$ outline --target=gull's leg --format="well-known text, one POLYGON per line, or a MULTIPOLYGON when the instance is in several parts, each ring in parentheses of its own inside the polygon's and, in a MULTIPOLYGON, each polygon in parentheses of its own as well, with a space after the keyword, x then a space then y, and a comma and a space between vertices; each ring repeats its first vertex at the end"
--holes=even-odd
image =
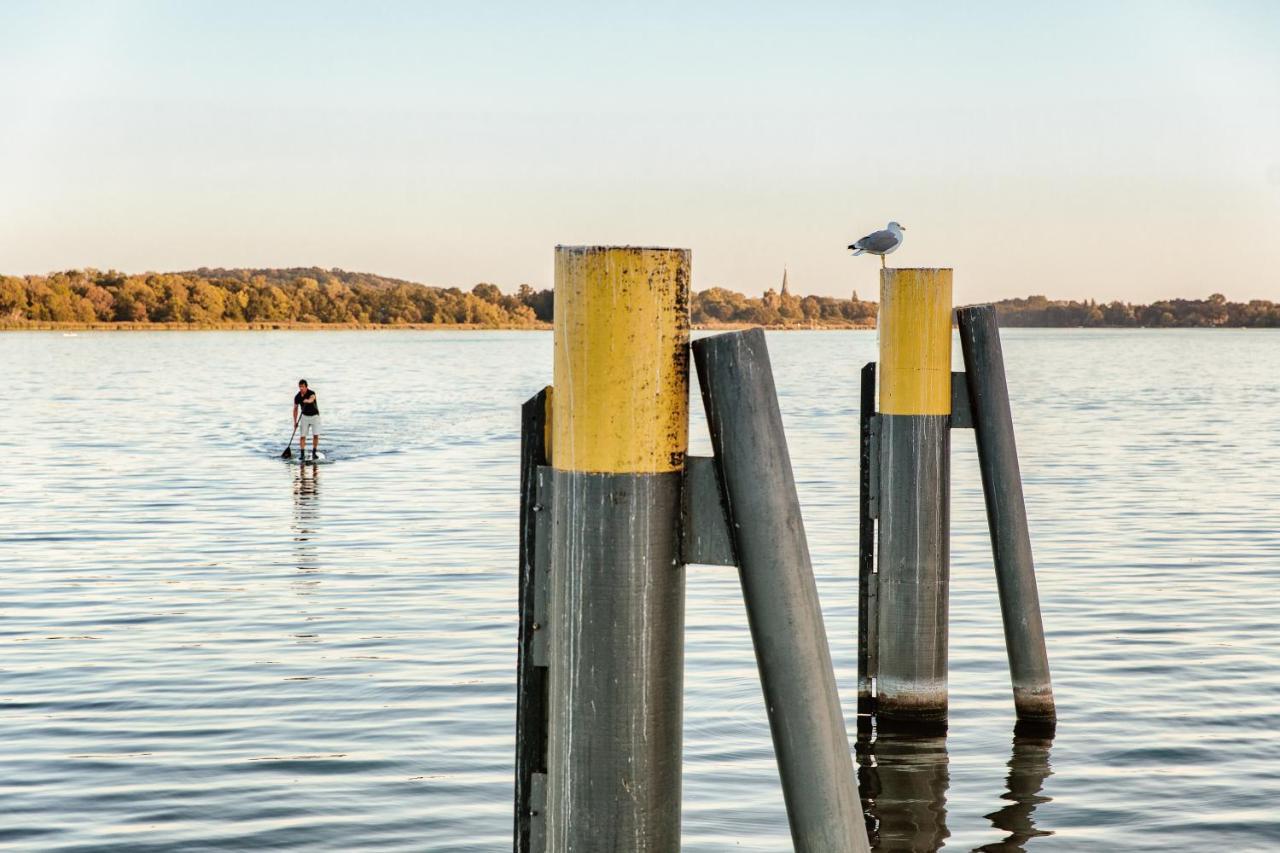
POLYGON ((886 268, 885 256, 883 254, 879 257, 881 257, 882 265, 882 269, 886 268))

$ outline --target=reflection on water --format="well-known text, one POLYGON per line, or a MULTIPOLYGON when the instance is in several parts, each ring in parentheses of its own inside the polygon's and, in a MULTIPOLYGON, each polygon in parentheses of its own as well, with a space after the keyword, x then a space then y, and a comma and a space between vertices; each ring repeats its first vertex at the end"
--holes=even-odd
POLYGON ((883 733, 878 736, 858 738, 859 785, 873 848, 882 851, 936 851, 949 835, 946 825, 946 797, 949 781, 949 764, 945 737, 935 736, 926 737, 883 733))
MULTIPOLYGON (((551 379, 551 332, 266 332, 0 333, 0 850, 243 851, 248 850, 488 853, 511 846, 520 403, 551 379), (291 424, 280 422, 296 378, 296 363, 326 392, 326 465, 301 467, 279 459, 291 424)), ((948 763, 914 764, 879 742, 863 785, 882 789, 872 807, 887 846, 896 832, 963 852, 999 842, 1034 853, 1280 850, 1280 666, 1280 534, 1280 330, 1009 330, 1002 332, 1055 691, 1063 717, 1045 790, 1055 801, 1038 806, 1047 759, 1032 742, 1011 745, 1009 682, 980 476, 972 438, 953 442, 950 638, 952 724, 948 763), (892 777, 934 772, 921 804, 890 801, 913 789, 892 777)), ((687 587, 682 848, 685 853, 774 853, 792 846, 736 572, 691 570, 687 587)), ((852 719, 856 692, 856 551, 858 367, 877 356, 875 332, 769 332, 769 348, 843 709, 852 719)), ((712 452, 701 404, 691 404, 690 453, 712 452)))
MULTIPOLYGON (((298 571, 306 576, 318 572, 317 537, 317 524, 319 517, 319 464, 299 464, 293 478, 293 537, 295 544, 295 558, 298 571)), ((301 579, 294 583, 295 592, 306 594, 307 588, 318 582, 313 579, 301 579)))
MULTIPOLYGON (((874 851, 904 853, 931 853, 941 848, 950 834, 947 828, 947 794, 950 778, 946 737, 866 732, 860 731, 857 746, 860 791, 874 851)), ((1006 781, 1006 791, 1000 796, 1010 804, 986 816, 995 828, 1009 834, 1004 839, 975 848, 975 853, 1015 853, 1026 850, 1029 839, 1053 834, 1035 826, 1034 812, 1039 805, 1052 799, 1041 794, 1045 779, 1051 774, 1050 763, 1051 733, 1015 733, 1006 781)))
POLYGON ((975 848, 982 853, 1015 853, 1026 849, 1027 842, 1033 838, 1052 835, 1051 831, 1036 828, 1034 814, 1037 806, 1051 801, 1050 797, 1041 794, 1045 779, 1052 774, 1050 762, 1052 734, 1021 734, 1015 733, 1006 784, 1007 792, 1001 796, 1010 803, 987 817, 995 828, 1008 833, 1004 840, 975 848))
POLYGON ((301 529, 315 520, 317 515, 319 490, 319 464, 301 464, 296 467, 296 472, 293 482, 295 521, 295 528, 302 534, 309 534, 314 531, 301 529))

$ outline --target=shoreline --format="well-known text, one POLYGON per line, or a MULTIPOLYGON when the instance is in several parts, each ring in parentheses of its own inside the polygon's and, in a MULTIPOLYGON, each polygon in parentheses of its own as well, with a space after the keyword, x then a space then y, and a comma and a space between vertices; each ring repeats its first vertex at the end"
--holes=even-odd
MULTIPOLYGON (((45 331, 99 331, 118 332, 141 331, 404 331, 551 331, 554 327, 549 323, 514 325, 450 324, 372 324, 346 323, 338 324, 283 322, 225 323, 220 324, 111 322, 107 323, 49 322, 36 321, 18 324, 0 322, 0 332, 45 331)), ((765 325, 750 323, 694 324, 690 328, 696 331, 733 331, 760 327, 773 331, 874 330, 875 325, 841 324, 813 325, 801 324, 765 325)))
MULTIPOLYGON (((0 332, 139 332, 151 331, 168 332, 192 331, 211 332, 248 331, 371 331, 485 332, 516 331, 528 332, 551 331, 554 327, 548 323, 516 325, 446 324, 372 324, 278 323, 249 323, 206 325, 190 323, 81 323, 31 322, 22 324, 0 323, 0 332)), ((875 331, 876 325, 842 324, 816 325, 790 324, 767 325, 752 323, 691 324, 690 331, 737 331, 760 327, 768 331, 875 331)), ((1146 330, 1162 331, 1184 330, 1263 331, 1274 327, 1229 325, 1209 326, 1040 326, 1018 324, 999 327, 1009 329, 1146 330)))

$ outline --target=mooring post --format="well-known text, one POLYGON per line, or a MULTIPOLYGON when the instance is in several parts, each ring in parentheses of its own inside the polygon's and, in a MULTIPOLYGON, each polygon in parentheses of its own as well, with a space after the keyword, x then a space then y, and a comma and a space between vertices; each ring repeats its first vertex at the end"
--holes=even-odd
POLYGON ((846 728, 839 699, 764 333, 757 329, 701 339, 692 344, 745 601, 795 850, 804 853, 864 853, 869 849, 846 728))
POLYGON ((993 554, 1017 717, 1020 722, 1052 724, 1056 716, 1027 519, 997 319, 992 305, 982 305, 958 309, 957 316, 993 554))
POLYGON ((680 845, 684 593, 684 567, 680 560, 680 494, 688 431, 689 252, 685 250, 623 247, 557 247, 555 259, 554 386, 552 411, 553 523, 551 573, 547 850, 552 851, 676 851, 680 845))
POLYGON ((951 411, 951 269, 890 269, 882 270, 879 321, 879 523, 878 548, 879 642, 876 677, 876 711, 879 724, 928 730, 946 727, 949 558, 949 415, 951 411))

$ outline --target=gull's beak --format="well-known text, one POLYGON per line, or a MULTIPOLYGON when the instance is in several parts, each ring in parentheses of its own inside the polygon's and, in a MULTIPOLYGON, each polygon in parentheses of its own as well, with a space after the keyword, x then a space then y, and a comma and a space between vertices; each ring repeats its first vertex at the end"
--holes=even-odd
POLYGON ((900 230, 904 230, 903 231, 907 230, 905 226, 899 226, 900 230))

